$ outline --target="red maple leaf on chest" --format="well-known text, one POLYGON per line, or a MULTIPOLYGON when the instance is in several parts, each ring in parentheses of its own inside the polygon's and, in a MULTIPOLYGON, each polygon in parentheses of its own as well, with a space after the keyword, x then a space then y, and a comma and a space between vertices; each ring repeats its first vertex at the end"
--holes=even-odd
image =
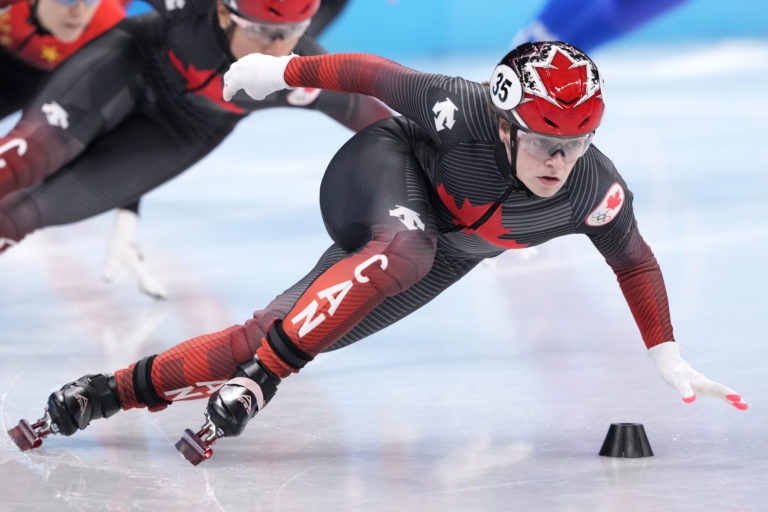
MULTIPOLYGON (((473 231, 467 227, 462 229, 465 233, 476 234, 482 238, 496 245, 510 249, 522 248, 528 245, 519 243, 514 240, 499 238, 512 231, 502 225, 502 207, 498 207, 489 218, 473 231)), ((484 215, 494 203, 483 204, 475 206, 466 197, 461 207, 457 206, 456 199, 447 192, 443 184, 439 184, 437 190, 442 203, 451 211, 456 218, 453 222, 457 225, 462 224, 466 226, 470 226, 484 215)))
POLYGON ((217 73, 210 81, 209 79, 214 70, 198 70, 191 64, 187 68, 173 52, 169 51, 170 60, 187 82, 189 90, 194 90, 195 94, 207 97, 223 108, 236 113, 242 113, 246 111, 230 102, 225 102, 222 96, 223 83, 221 75, 217 73))

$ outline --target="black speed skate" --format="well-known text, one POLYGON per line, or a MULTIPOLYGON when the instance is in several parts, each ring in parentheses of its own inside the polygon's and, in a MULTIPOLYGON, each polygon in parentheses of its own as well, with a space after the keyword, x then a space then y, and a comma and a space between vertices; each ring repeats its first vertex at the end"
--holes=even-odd
POLYGON ((249 420, 259 412, 273 397, 280 380, 256 358, 240 365, 232 378, 210 397, 205 414, 205 422, 201 429, 196 432, 186 428, 182 437, 175 446, 190 463, 196 465, 212 456, 211 446, 218 438, 236 436, 241 434, 249 420))
POLYGON ((50 395, 43 417, 32 424, 22 419, 17 426, 7 431, 19 448, 23 451, 39 447, 43 439, 50 434, 72 435, 78 430, 85 429, 92 420, 109 417, 119 411, 121 407, 118 397, 116 383, 114 377, 101 374, 88 375, 69 383, 50 395))

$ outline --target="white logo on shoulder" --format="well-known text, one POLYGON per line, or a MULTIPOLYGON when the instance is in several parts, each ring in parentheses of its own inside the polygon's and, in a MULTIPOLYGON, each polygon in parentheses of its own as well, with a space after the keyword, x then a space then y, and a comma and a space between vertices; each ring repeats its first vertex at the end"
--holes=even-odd
POLYGON ((620 184, 617 182, 612 185, 599 205, 586 219, 586 224, 595 227, 604 225, 610 222, 618 214, 621 209, 625 199, 625 193, 620 184))
POLYGON ((318 98, 322 91, 321 89, 309 88, 298 88, 291 91, 286 98, 288 103, 294 106, 306 106, 311 104, 318 98))
POLYGON ((450 130, 455 123, 454 113, 458 111, 458 107, 448 98, 443 101, 437 101, 433 108, 433 112, 437 115, 434 120, 435 122, 436 131, 440 131, 446 128, 450 130))
POLYGON ((50 125, 59 127, 65 130, 69 127, 68 114, 56 101, 43 104, 41 111, 45 114, 47 121, 50 125))
POLYGON ((408 208, 396 204, 396 208, 389 211, 390 216, 396 217, 410 230, 414 230, 419 229, 423 231, 425 230, 425 226, 420 218, 420 214, 408 208))
POLYGON ((185 0, 165 0, 165 5, 167 10, 170 11, 178 9, 183 9, 185 5, 185 0))

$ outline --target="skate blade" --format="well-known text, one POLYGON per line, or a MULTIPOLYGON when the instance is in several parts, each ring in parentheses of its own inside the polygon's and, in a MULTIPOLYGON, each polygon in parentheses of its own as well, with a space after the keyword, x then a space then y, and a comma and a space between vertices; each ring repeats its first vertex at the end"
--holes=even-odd
POLYGON ((42 439, 37 435, 32 427, 26 420, 22 419, 17 426, 7 431, 8 434, 21 451, 25 451, 40 447, 42 444, 42 439))
POLYGON ((195 433, 189 429, 185 429, 183 436, 175 445, 176 449, 192 464, 196 466, 203 461, 211 457, 212 453, 212 449, 195 433))

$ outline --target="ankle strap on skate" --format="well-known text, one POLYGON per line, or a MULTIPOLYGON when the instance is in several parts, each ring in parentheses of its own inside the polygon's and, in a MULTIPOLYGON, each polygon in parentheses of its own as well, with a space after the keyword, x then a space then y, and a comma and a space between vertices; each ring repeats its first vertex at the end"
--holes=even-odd
MULTIPOLYGON (((261 404, 258 409, 261 410, 271 399, 275 395, 277 387, 282 380, 272 373, 258 358, 254 358, 237 366, 238 369, 228 383, 239 378, 244 377, 254 382, 260 389, 260 393, 263 399, 261 404)), ((241 384, 248 389, 252 387, 241 384)), ((255 395, 257 394, 252 390, 255 395)))
POLYGON ((268 344, 274 353, 284 362, 297 371, 301 369, 309 362, 313 360, 313 357, 309 355, 296 345, 285 332, 282 326, 282 321, 277 319, 267 333, 266 338, 268 344))
POLYGON ((172 402, 162 399, 157 393, 151 380, 151 371, 154 360, 157 355, 153 355, 140 360, 136 364, 132 376, 133 385, 137 400, 147 405, 148 411, 153 412, 158 411, 166 408, 172 402))

